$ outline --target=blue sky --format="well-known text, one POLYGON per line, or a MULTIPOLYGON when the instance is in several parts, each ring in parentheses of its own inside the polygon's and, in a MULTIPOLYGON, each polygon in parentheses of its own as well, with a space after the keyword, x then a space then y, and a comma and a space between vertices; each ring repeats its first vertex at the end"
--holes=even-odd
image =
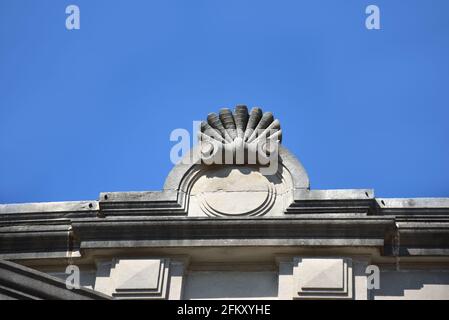
POLYGON ((308 171, 312 189, 374 188, 377 197, 449 197, 449 1, 445 0, 357 0, 266 1, 262 0, 126 0, 103 1, 97 0, 0 0, 0 203, 96 199, 100 191, 126 191, 159 190, 172 166, 169 153, 174 143, 169 140, 170 132, 177 128, 191 129, 192 120, 203 120, 209 112, 239 104, 256 105, 273 112, 280 119, 284 134, 283 144, 298 157, 308 171), (366 30, 365 25, 365 8, 372 3, 381 9, 381 30, 366 30), (69 31, 65 27, 65 8, 70 4, 78 5, 81 12, 81 29, 69 31))

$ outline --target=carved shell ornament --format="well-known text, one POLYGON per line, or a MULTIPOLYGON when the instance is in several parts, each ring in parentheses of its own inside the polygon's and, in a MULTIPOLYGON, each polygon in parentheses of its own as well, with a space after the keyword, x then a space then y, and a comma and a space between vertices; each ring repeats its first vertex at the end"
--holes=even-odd
POLYGON ((277 156, 278 146, 282 138, 282 132, 279 120, 274 118, 272 112, 262 112, 261 108, 255 107, 249 113, 247 107, 243 105, 237 105, 233 113, 229 108, 222 108, 218 114, 214 113, 209 114, 206 121, 201 122, 200 130, 198 138, 200 145, 201 158, 204 164, 257 164, 266 165, 272 156, 277 156))

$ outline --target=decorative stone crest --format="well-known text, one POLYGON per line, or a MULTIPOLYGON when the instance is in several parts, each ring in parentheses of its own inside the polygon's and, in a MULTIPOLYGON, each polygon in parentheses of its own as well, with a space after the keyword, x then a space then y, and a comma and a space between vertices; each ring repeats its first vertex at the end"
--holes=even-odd
POLYGON ((219 113, 210 113, 205 121, 201 123, 198 133, 199 142, 176 166, 167 178, 163 190, 176 192, 178 203, 188 211, 188 216, 205 217, 203 216, 230 218, 253 217, 266 215, 281 216, 293 201, 295 192, 309 188, 309 179, 301 163, 281 144, 282 134, 280 123, 271 112, 264 112, 259 108, 253 108, 250 113, 246 106, 238 105, 233 112, 228 109, 221 109, 219 113))
POLYGON ((259 164, 266 165, 271 160, 270 155, 277 155, 278 145, 281 141, 282 137, 282 132, 279 120, 274 118, 271 112, 264 112, 259 108, 253 108, 249 114, 247 107, 243 105, 237 105, 233 113, 230 109, 224 108, 220 110, 218 115, 215 113, 210 113, 205 121, 201 123, 199 135, 201 158, 205 164, 259 164))

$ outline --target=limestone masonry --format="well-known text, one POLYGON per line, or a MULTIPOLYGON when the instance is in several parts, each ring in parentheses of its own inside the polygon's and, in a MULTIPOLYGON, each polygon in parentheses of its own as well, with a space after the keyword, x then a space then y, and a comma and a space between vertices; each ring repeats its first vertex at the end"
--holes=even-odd
POLYGON ((271 113, 255 108, 249 112, 245 106, 237 106, 234 112, 224 108, 217 114, 210 114, 201 126, 199 134, 201 141, 168 175, 161 191, 126 192, 102 192, 98 200, 84 201, 0 205, 0 299, 226 299, 449 299, 449 198, 388 199, 375 197, 371 189, 331 190, 310 190, 309 178, 304 168, 294 155, 281 144, 282 132, 280 123, 271 113), (66 289, 66 268, 69 264, 80 268, 80 289, 66 289), (267 174, 269 166, 276 170, 267 174))

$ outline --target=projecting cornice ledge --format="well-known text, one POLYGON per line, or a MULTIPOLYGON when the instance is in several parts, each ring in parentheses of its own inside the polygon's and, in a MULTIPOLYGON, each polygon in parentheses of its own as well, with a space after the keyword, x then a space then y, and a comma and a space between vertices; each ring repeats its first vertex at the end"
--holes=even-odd
POLYGON ((274 245, 287 246, 373 246, 382 247, 385 243, 385 235, 394 232, 394 219, 383 217, 379 219, 375 217, 358 218, 354 217, 328 217, 310 218, 291 219, 286 218, 238 219, 215 219, 205 218, 183 219, 170 219, 128 218, 118 221, 114 219, 96 220, 82 220, 74 221, 72 225, 74 233, 81 239, 80 249, 127 247, 167 247, 176 246, 180 247, 211 246, 248 246, 261 245, 270 246, 274 245))
POLYGON ((220 246, 364 246, 380 248, 384 255, 397 256, 418 256, 449 255, 449 199, 374 199, 372 190, 301 190, 295 192, 295 200, 282 216, 274 217, 246 217, 238 218, 188 217, 180 206, 176 210, 177 192, 144 192, 102 193, 98 201, 0 205, 0 258, 13 259, 77 257, 82 255, 83 250, 100 248, 220 246))
POLYGON ((200 127, 198 144, 171 170, 161 191, 126 192, 103 192, 97 201, 86 201, 0 205, 0 259, 81 258, 88 249, 179 247, 295 246, 306 247, 374 247, 387 256, 449 256, 449 198, 387 199, 375 197, 372 189, 338 190, 311 190, 308 174, 300 161, 282 143, 282 132, 280 123, 271 112, 263 112, 259 107, 250 110, 241 104, 233 111, 225 108, 216 113, 210 113, 200 127))
POLYGON ((374 198, 372 190, 300 190, 295 193, 295 200, 282 216, 244 217, 238 218, 192 217, 186 215, 182 207, 175 208, 178 201, 176 192, 142 192, 102 193, 98 201, 0 205, 0 258, 13 259, 77 257, 82 255, 83 250, 97 248, 159 247, 174 246, 182 247, 195 246, 359 246, 379 247, 385 256, 416 256, 449 255, 449 199, 383 199, 374 198))

